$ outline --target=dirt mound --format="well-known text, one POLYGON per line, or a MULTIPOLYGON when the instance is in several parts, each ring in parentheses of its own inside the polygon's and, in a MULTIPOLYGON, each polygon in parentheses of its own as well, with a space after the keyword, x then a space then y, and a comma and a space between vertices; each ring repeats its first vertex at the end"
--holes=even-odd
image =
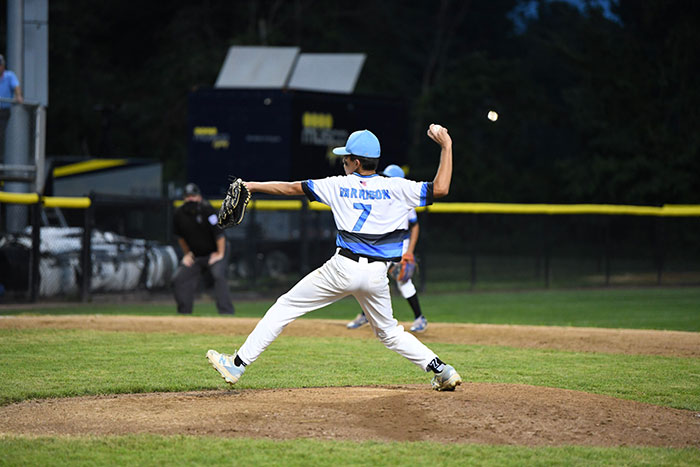
MULTIPOLYGON (((142 433, 204 435, 209 436, 282 439, 305 438, 348 440, 413 441, 528 445, 551 445, 700 447, 700 414, 576 391, 520 385, 467 383, 451 393, 436 393, 427 384, 397 386, 214 391, 117 395, 29 401, 0 407, 0 433, 36 435, 100 435, 142 433)), ((419 337, 424 341, 599 352, 700 357, 700 333, 527 326, 511 326, 431 323, 427 331, 419 337)), ((258 319, 236 318, 93 316, 0 316, 0 329, 40 328, 245 335, 253 329, 258 319)), ((283 332, 285 336, 330 336, 371 339, 368 327, 349 332, 340 320, 296 320, 283 332)))
POLYGON ((1 432, 31 435, 120 435, 138 433, 204 435, 208 436, 283 439, 306 438, 341 440, 414 441, 524 445, 649 446, 700 447, 700 414, 574 391, 521 385, 489 384, 465 384, 452 393, 438 393, 425 386, 313 388, 137 394, 28 401, 0 408, 1 432))

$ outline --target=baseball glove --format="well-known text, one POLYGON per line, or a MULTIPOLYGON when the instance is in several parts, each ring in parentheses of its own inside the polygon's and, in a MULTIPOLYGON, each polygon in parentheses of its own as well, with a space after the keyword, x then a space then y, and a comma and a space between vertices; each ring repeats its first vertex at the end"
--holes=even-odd
POLYGON ((245 214, 246 209, 251 197, 250 192, 244 182, 239 178, 231 177, 231 182, 227 190, 226 196, 221 205, 218 215, 218 225, 223 228, 234 226, 241 223, 245 214))
POLYGON ((413 254, 409 253, 405 253, 402 257, 401 262, 392 264, 392 265, 389 269, 389 275, 395 280, 399 282, 404 283, 411 279, 416 270, 416 263, 413 254))

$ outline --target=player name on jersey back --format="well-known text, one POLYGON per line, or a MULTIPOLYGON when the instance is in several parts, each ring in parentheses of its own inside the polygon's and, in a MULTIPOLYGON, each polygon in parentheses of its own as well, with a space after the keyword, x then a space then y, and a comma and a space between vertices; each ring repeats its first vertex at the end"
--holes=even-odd
POLYGON ((339 196, 342 198, 352 198, 366 200, 372 200, 391 199, 391 197, 388 189, 382 189, 372 190, 362 189, 343 187, 339 187, 339 196))

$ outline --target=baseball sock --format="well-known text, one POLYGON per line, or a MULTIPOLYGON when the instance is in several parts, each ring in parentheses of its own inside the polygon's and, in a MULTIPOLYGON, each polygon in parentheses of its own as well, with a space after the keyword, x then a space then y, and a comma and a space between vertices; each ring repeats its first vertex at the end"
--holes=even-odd
POLYGON ((409 298, 407 300, 412 309, 414 314, 414 318, 419 318, 422 314, 421 308, 418 300, 417 293, 415 294, 409 298))
POLYGON ((445 365, 445 363, 441 361, 438 357, 436 357, 428 364, 427 369, 432 371, 435 373, 439 373, 444 369, 445 365))
POLYGON ((237 367, 243 366, 243 367, 247 366, 240 358, 237 354, 234 359, 234 365, 239 366, 237 367))

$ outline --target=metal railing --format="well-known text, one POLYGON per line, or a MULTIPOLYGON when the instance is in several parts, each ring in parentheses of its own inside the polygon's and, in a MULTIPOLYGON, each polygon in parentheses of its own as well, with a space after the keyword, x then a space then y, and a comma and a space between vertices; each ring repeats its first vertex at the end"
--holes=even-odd
POLYGON ((124 292, 161 289, 169 286, 169 279, 177 264, 177 257, 170 236, 172 203, 167 199, 101 195, 97 194, 79 198, 45 197, 35 193, 16 193, 0 192, 0 207, 4 209, 8 205, 23 205, 28 211, 27 227, 19 232, 0 232, 0 290, 13 300, 34 302, 41 298, 58 298, 88 301, 95 292, 124 292), (58 225, 46 225, 54 209, 62 209, 58 225), (134 220, 134 215, 142 214, 134 220))
MULTIPOLYGON (((700 284, 700 206, 547 205, 475 203, 437 203, 418 210, 421 229, 417 252, 420 266, 416 283, 421 290, 441 291, 503 288, 574 287, 626 285, 644 286, 700 284)), ((169 245, 176 256, 177 246, 172 237, 172 210, 180 203, 165 198, 153 199, 99 195, 75 198, 42 196, 36 193, 9 193, 0 191, 0 205, 23 204, 30 208, 30 227, 24 231, 24 270, 28 273, 26 299, 35 300, 56 287, 46 283, 48 255, 45 244, 63 244, 69 240, 56 229, 45 229, 45 220, 53 209, 62 209, 73 230, 66 229, 75 246, 69 256, 63 255, 57 261, 72 261, 75 272, 71 283, 77 300, 88 300, 104 281, 81 271, 99 271, 110 259, 104 255, 104 243, 95 251, 93 246, 105 231, 126 238, 121 243, 129 253, 128 239, 143 239, 150 244, 169 245)), ((225 231, 231 249, 229 278, 232 290, 261 292, 268 288, 286 287, 328 258, 335 242, 335 227, 328 206, 304 199, 257 199, 251 201, 244 225, 225 231)), ((3 234, 0 229, 0 270, 2 265, 2 240, 15 234, 3 234)), ((149 267, 148 263, 133 260, 129 267, 149 267)), ((218 207, 222 201, 214 200, 211 205, 218 207)), ((11 270, 20 271, 15 263, 11 270)))
MULTIPOLYGON (((45 145, 46 123, 46 108, 39 103, 28 101, 19 103, 12 99, 0 98, 0 102, 12 104, 16 108, 28 109, 33 117, 29 120, 28 131, 20 131, 19 138, 23 135, 30 140, 26 142, 29 149, 28 154, 9 154, 6 150, 3 162, 0 166, 0 181, 11 182, 24 182, 33 184, 31 191, 43 193, 45 180, 45 145), (18 163, 23 160, 28 163, 18 163)), ((6 132, 5 139, 15 137, 19 135, 11 135, 6 132)), ((6 144, 3 140, 2 145, 6 144)))

